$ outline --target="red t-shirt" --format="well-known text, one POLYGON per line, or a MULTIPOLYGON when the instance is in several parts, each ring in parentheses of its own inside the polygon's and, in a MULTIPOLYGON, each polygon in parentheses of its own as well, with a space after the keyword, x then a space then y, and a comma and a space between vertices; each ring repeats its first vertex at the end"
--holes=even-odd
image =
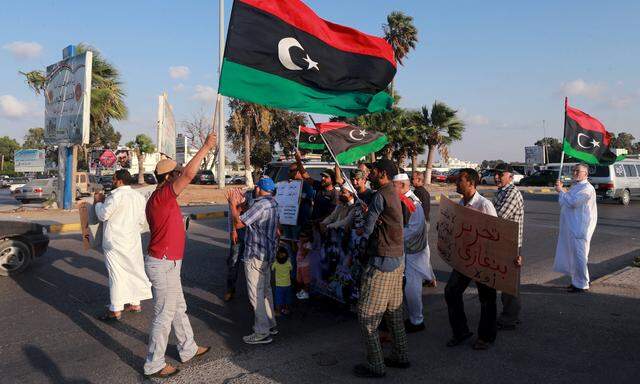
POLYGON ((146 207, 146 215, 150 230, 150 242, 148 248, 149 255, 161 259, 165 256, 170 260, 180 260, 183 258, 185 243, 185 230, 181 211, 177 201, 177 197, 171 184, 166 184, 159 189, 155 190, 148 200, 146 207))

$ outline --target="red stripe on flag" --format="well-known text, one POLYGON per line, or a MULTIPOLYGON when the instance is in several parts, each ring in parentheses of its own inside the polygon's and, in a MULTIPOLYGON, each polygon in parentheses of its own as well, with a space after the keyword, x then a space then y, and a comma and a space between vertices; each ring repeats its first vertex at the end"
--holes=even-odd
POLYGON ((310 8, 300 0, 238 0, 244 3, 276 16, 285 22, 320 39, 325 43, 338 49, 347 52, 379 57, 388 61, 396 67, 393 49, 384 39, 366 34, 352 28, 332 23, 321 18, 310 8))
POLYGON ((580 110, 567 106, 566 109, 567 116, 578 123, 583 129, 599 132, 603 134, 605 143, 603 144, 608 145, 610 137, 604 126, 600 121, 586 113, 580 110))
POLYGON ((315 135, 319 134, 319 132, 316 128, 303 126, 300 126, 300 131, 303 132, 310 134, 315 135))
POLYGON ((342 122, 327 122, 325 123, 320 123, 316 124, 316 128, 322 133, 324 133, 337 129, 348 127, 350 126, 349 124, 342 122))

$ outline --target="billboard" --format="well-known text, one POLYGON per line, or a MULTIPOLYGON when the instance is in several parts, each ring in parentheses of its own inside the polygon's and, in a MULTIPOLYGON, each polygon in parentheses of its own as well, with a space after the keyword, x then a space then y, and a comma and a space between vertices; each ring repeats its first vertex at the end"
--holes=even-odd
POLYGON ((17 150, 14 155, 14 170, 17 172, 44 172, 45 168, 45 159, 46 157, 44 149, 24 149, 20 150, 17 150))
POLYGON ((92 52, 88 51, 82 54, 70 57, 47 67, 46 72, 45 99, 45 143, 50 144, 87 144, 89 140, 92 58, 92 52))
POLYGON ((169 104, 166 93, 159 96, 157 130, 157 135, 158 151, 163 154, 172 159, 176 159, 176 129, 172 106, 169 104))
POLYGON ((526 146, 525 149, 525 163, 530 165, 535 164, 545 164, 544 155, 544 148, 541 146, 526 146))

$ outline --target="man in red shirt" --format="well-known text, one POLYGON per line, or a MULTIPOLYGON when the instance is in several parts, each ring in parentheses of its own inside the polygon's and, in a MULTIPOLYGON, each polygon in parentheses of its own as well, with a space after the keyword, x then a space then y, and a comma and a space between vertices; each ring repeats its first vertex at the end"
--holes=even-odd
POLYGON ((152 284, 154 303, 154 316, 150 332, 148 352, 144 366, 144 377, 168 377, 176 374, 178 369, 165 362, 165 352, 172 327, 178 342, 177 347, 182 363, 209 352, 210 347, 200 347, 195 343, 191 326, 186 311, 186 304, 181 284, 180 273, 185 243, 185 229, 182 215, 177 198, 195 176, 200 165, 208 152, 212 150, 216 144, 216 134, 212 131, 201 148, 182 171, 172 159, 163 159, 156 165, 155 174, 159 184, 147 202, 146 213, 151 235, 147 255, 145 259, 145 270, 152 284))

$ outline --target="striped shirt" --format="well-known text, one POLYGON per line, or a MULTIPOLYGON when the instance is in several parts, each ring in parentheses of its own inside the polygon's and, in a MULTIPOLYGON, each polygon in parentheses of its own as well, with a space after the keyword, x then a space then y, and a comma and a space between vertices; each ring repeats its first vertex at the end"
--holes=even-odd
POLYGON ((499 188, 494 198, 493 203, 497 212, 498 217, 508 220, 518 222, 518 246, 522 247, 524 212, 524 207, 523 198, 520 192, 513 183, 511 183, 503 188, 499 188))
POLYGON ((272 262, 275 258, 277 246, 276 229, 278 225, 277 204, 275 200, 272 196, 264 196, 256 199, 248 210, 240 216, 240 220, 244 223, 247 229, 245 236, 245 248, 243 260, 247 261, 253 258, 263 261, 272 262))

